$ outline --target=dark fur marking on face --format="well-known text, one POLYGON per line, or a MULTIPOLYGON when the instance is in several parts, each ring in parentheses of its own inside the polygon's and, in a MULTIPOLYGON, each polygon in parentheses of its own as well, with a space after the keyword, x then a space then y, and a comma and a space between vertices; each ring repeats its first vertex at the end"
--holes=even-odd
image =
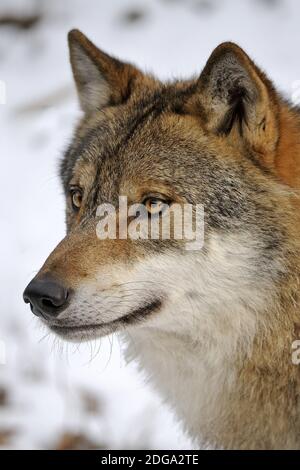
POLYGON ((132 325, 138 322, 142 321, 151 314, 157 311, 162 307, 163 303, 161 299, 154 299, 154 300, 142 306, 130 313, 114 320, 113 321, 100 324, 82 325, 73 325, 55 324, 49 325, 50 329, 55 332, 59 334, 64 334, 70 332, 68 331, 93 330, 102 327, 106 327, 123 326, 132 325))
POLYGON ((163 303, 161 299, 156 299, 151 302, 143 306, 136 310, 132 313, 124 316, 119 320, 124 324, 132 324, 132 322, 142 321, 145 317, 154 312, 159 310, 162 307, 163 303))

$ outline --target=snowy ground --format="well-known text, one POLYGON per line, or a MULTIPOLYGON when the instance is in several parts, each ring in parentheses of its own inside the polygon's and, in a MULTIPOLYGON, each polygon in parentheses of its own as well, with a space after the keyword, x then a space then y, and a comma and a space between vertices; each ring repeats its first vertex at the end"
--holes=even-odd
POLYGON ((224 40, 236 41, 248 51, 287 95, 291 96, 293 85, 300 77, 300 61, 298 57, 300 8, 298 0, 123 0, 50 0, 0 0, 0 79, 6 88, 6 104, 0 104, 1 193, 0 350, 0 448, 61 448, 70 447, 139 448, 191 448, 192 444, 182 433, 170 411, 160 404, 159 398, 145 385, 132 366, 123 365, 118 338, 110 339, 80 347, 58 345, 41 329, 22 301, 22 290, 64 233, 64 204, 57 176, 57 162, 70 137, 72 126, 79 114, 68 61, 66 35, 69 29, 77 27, 87 34, 104 50, 154 72, 161 78, 184 77, 200 71, 213 48, 224 40), (41 18, 29 29, 1 24, 1 18, 13 15, 31 15, 37 12, 41 18))

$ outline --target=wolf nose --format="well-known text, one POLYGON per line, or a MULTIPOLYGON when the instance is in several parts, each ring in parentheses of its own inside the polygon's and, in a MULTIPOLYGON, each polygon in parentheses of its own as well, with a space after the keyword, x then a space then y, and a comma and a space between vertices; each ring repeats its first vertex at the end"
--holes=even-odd
POLYGON ((28 285, 23 294, 24 303, 30 303, 31 310, 36 315, 48 319, 55 317, 67 307, 69 296, 69 291, 60 283, 51 277, 45 276, 41 278, 34 278, 28 285))

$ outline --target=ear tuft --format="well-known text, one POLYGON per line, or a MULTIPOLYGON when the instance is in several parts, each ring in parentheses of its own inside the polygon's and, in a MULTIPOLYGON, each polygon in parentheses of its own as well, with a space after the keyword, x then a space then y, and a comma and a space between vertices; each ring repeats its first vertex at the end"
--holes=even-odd
POLYGON ((109 105, 119 104, 127 98, 130 92, 130 87, 137 76, 142 74, 130 64, 123 63, 100 50, 82 33, 76 29, 72 29, 68 35, 68 39, 71 65, 80 101, 81 107, 87 114, 109 105))
POLYGON ((70 54, 70 59, 82 110, 88 113, 98 108, 104 107, 109 103, 110 95, 110 90, 109 85, 102 72, 101 71, 97 62, 97 52, 94 45, 88 41, 86 37, 78 30, 73 30, 68 33, 68 38, 70 54))
POLYGON ((223 113, 219 113, 215 126, 215 130, 220 133, 229 133, 236 121, 241 126, 242 122, 247 119, 248 104, 255 103, 258 97, 258 91, 252 80, 249 71, 241 61, 239 48, 233 44, 229 43, 224 43, 216 49, 210 58, 200 78, 200 83, 202 88, 207 94, 208 101, 214 106, 216 111, 222 111, 223 106, 223 113))
POLYGON ((278 140, 277 115, 278 103, 277 96, 272 84, 263 73, 240 47, 235 44, 228 42, 220 45, 213 51, 198 81, 197 97, 194 102, 201 110, 207 129, 218 134, 229 135, 233 130, 256 151, 263 154, 267 154, 274 151, 278 140))

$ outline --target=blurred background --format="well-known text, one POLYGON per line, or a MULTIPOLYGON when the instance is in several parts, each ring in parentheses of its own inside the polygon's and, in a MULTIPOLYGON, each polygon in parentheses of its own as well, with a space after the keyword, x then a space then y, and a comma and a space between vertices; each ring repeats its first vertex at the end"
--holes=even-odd
POLYGON ((161 78, 185 77, 200 72, 213 48, 226 39, 237 42, 263 67, 287 97, 297 97, 300 77, 300 2, 294 0, 0 0, 0 156, 1 160, 0 307, 0 449, 75 449, 79 448, 128 449, 192 449, 193 444, 183 432, 173 415, 137 372, 134 364, 126 366, 122 358, 122 345, 116 336, 79 346, 61 343, 42 329, 22 300, 22 291, 49 253, 64 235, 64 202, 57 174, 59 158, 69 142, 73 126, 80 115, 69 66, 66 34, 73 27, 79 28, 104 50, 156 74, 161 78))

